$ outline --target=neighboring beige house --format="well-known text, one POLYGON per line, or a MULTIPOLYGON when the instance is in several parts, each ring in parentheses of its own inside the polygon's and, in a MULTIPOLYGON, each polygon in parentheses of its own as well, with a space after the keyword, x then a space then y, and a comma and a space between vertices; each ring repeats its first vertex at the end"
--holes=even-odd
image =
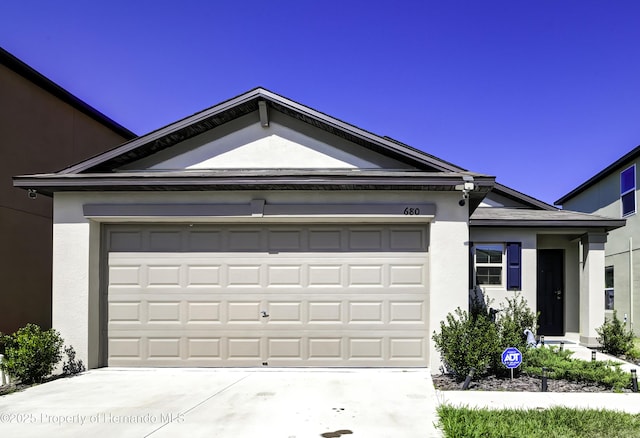
POLYGON ((609 315, 616 309, 619 318, 624 319, 636 335, 640 335, 640 325, 637 320, 640 315, 640 244, 640 221, 637 204, 638 200, 637 169, 640 164, 640 145, 555 202, 563 208, 611 217, 626 219, 626 225, 610 232, 605 248, 605 281, 602 286, 606 311, 609 315))
POLYGON ((52 217, 52 198, 44 196, 28 197, 27 193, 12 186, 11 178, 16 174, 44 172, 62 168, 80 160, 86 159, 134 137, 132 133, 55 84, 4 50, 0 48, 0 149, 2 156, 0 163, 0 232, 2 239, 0 250, 0 275, 3 279, 0 294, 0 332, 10 333, 28 323, 35 323, 45 328, 51 327, 52 217))
POLYGON ((608 231, 624 225, 624 220, 563 211, 495 182, 495 177, 474 173, 386 137, 381 137, 259 87, 58 172, 14 177, 15 186, 54 198, 53 324, 91 368, 102 366, 321 366, 430 367, 436 372, 441 362, 430 337, 451 310, 468 307, 469 288, 477 284, 498 301, 520 291, 534 309, 541 310, 542 334, 579 333, 582 344, 595 345, 595 328, 603 324, 604 245, 608 231))

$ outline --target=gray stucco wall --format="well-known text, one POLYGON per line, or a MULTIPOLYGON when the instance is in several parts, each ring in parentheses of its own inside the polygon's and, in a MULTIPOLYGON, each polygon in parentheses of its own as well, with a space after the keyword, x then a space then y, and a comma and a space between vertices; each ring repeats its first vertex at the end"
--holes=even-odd
MULTIPOLYGON (((638 190, 640 183, 638 172, 640 168, 640 160, 632 160, 619 167, 605 178, 568 201, 563 205, 563 209, 586 212, 613 218, 621 218, 620 187, 620 172, 635 164, 636 168, 636 213, 626 217, 626 226, 609 232, 605 249, 605 266, 613 266, 614 270, 615 309, 621 319, 626 313, 629 318, 633 315, 633 327, 635 334, 640 336, 640 213, 638 190), (630 282, 631 268, 631 263, 634 279, 630 282), (633 310, 629 305, 633 300, 633 310)), ((604 284, 603 286, 603 301, 604 299, 604 284)))

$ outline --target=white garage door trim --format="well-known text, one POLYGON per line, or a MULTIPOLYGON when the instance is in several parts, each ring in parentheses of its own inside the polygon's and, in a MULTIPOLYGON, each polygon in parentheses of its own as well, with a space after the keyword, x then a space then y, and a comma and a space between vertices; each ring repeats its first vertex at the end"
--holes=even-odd
POLYGON ((107 346, 108 366, 428 366, 428 227, 424 225, 295 225, 254 226, 232 225, 159 226, 107 225, 105 234, 108 247, 107 346))

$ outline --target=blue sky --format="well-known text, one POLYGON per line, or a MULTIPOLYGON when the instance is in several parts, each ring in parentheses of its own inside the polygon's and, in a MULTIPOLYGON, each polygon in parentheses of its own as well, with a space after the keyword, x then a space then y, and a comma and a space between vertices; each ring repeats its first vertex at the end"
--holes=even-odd
POLYGON ((374 133, 392 137, 470 170, 496 176, 499 182, 551 203, 640 143, 640 0, 529 0, 319 1, 189 1, 138 0, 80 1, 21 0, 0 2, 0 46, 105 114, 140 135, 246 91, 259 85, 374 133))

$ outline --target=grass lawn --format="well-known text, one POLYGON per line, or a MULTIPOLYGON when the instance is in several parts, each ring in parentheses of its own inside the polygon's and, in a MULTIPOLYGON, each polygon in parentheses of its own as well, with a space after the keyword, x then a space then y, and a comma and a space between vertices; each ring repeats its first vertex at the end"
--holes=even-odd
POLYGON ((497 410, 462 408, 456 408, 442 404, 438 409, 440 424, 447 438, 469 437, 498 438, 514 437, 531 438, 541 437, 548 438, 594 438, 598 437, 627 438, 640 437, 640 415, 601 410, 584 410, 556 407, 544 410, 523 410, 519 409, 497 410))

